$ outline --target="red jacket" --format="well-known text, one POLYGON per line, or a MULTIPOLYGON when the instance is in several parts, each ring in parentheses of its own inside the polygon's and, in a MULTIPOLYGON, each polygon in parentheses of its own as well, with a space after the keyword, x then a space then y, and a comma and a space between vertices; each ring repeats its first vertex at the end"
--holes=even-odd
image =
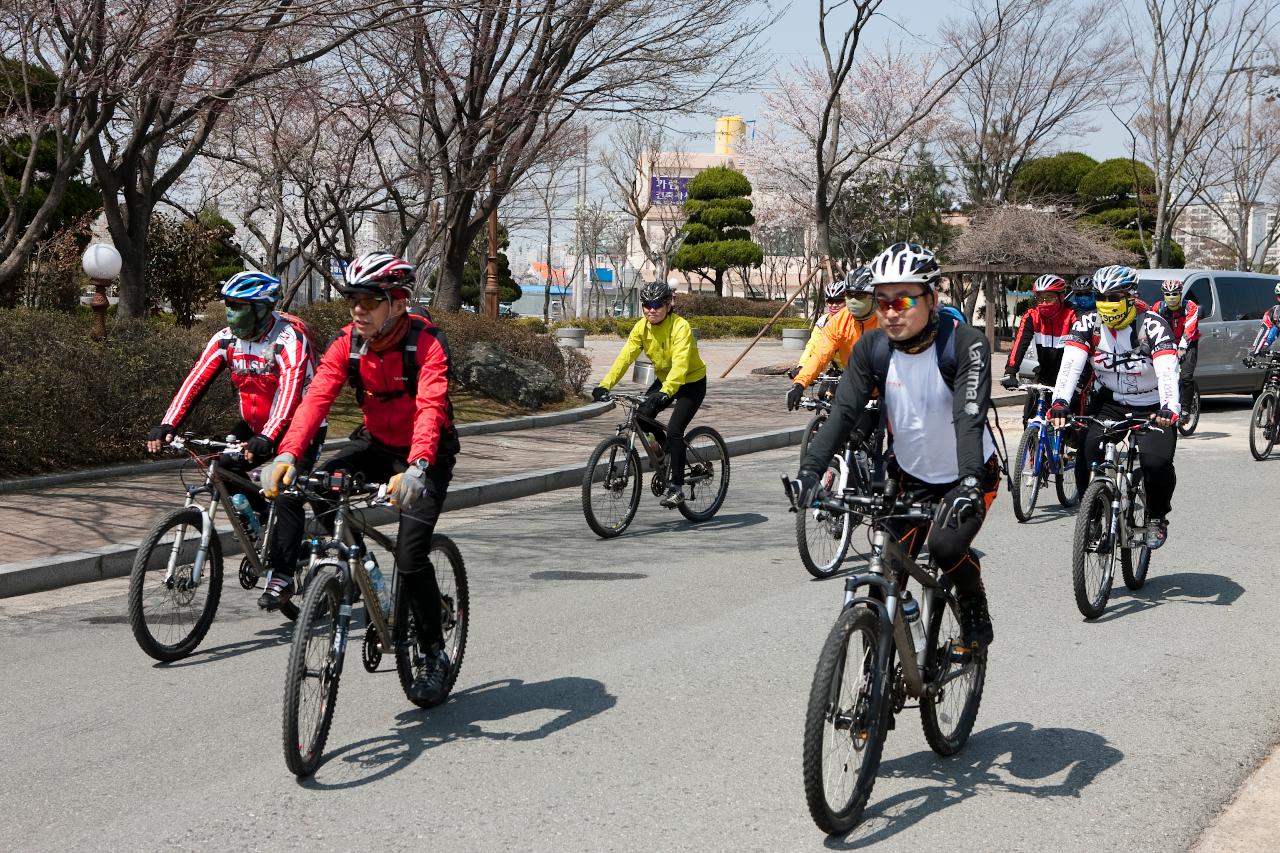
POLYGON ((1062 357, 1064 343, 1076 319, 1075 311, 1063 302, 1048 304, 1036 304, 1025 313, 1019 326, 1006 365, 1006 371, 1015 373, 1032 341, 1036 344, 1039 367, 1039 382, 1046 384, 1054 384, 1062 357))
POLYGON ((1190 344, 1198 341, 1201 337, 1198 325, 1198 304, 1191 300, 1185 300, 1181 310, 1173 313, 1164 302, 1159 302, 1153 310, 1165 318, 1171 325, 1175 339, 1180 347, 1184 348, 1190 344))
MULTIPOLYGON (((433 466, 438 462, 442 439, 457 440, 448 391, 449 356, 442 341, 431 332, 437 328, 427 319, 414 316, 406 334, 417 335, 418 384, 416 398, 404 393, 403 343, 380 353, 366 349, 359 359, 360 376, 366 393, 362 405, 363 425, 372 437, 390 448, 407 451, 406 460, 412 462, 423 459, 433 466)), ((280 451, 301 458, 348 379, 348 365, 352 339, 352 326, 347 325, 328 348, 307 393, 294 415, 293 422, 280 446, 280 451)), ((357 335, 357 345, 364 345, 357 335)))

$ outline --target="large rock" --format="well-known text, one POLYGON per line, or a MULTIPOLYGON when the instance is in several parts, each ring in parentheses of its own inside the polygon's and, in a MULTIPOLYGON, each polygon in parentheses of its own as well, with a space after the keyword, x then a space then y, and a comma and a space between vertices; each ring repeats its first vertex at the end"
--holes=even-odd
POLYGON ((458 380, 468 387, 504 403, 514 403, 536 410, 547 404, 562 401, 565 394, 556 376, 542 364, 515 356, 492 342, 479 342, 469 347, 455 365, 458 380))

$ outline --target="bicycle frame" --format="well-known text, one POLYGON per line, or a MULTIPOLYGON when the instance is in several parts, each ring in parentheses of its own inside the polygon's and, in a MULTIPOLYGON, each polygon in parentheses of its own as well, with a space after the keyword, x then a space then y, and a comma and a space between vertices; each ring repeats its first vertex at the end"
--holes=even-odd
MULTIPOLYGON (((269 574, 254 543, 231 502, 231 494, 224 483, 232 481, 256 491, 257 485, 247 478, 233 472, 220 470, 221 451, 205 459, 187 448, 187 444, 202 444, 214 446, 222 443, 178 437, 170 445, 176 450, 186 450, 205 472, 205 480, 201 485, 187 486, 184 507, 197 509, 203 517, 201 537, 192 561, 191 582, 192 587, 198 586, 211 541, 215 531, 217 508, 221 506, 228 517, 232 532, 253 569, 260 577, 269 574), (207 495, 210 499, 207 505, 200 502, 200 495, 207 495)), ((180 531, 170 553, 166 571, 166 582, 173 577, 184 542, 185 531, 180 531)), ((259 542, 268 542, 275 526, 276 508, 272 502, 259 542)))
POLYGON ((1060 431, 1052 428, 1047 415, 1053 390, 1050 386, 1029 384, 1021 387, 1037 394, 1037 402, 1034 415, 1027 422, 1028 427, 1034 426, 1039 430, 1036 457, 1032 462, 1032 473, 1037 477, 1047 474, 1057 475, 1063 473, 1061 465, 1062 445, 1060 431))
POLYGON ((616 429, 616 434, 625 438, 629 449, 634 450, 638 439, 652 470, 656 470, 658 466, 666 460, 665 450, 642 428, 646 426, 664 432, 666 428, 659 422, 641 415, 638 410, 639 398, 622 395, 614 395, 613 399, 623 405, 627 410, 623 421, 616 429))
POLYGON ((1103 459, 1092 466, 1094 476, 1112 483, 1114 497, 1112 501, 1108 529, 1108 540, 1113 543, 1119 542, 1121 547, 1133 547, 1133 529, 1129 524, 1127 512, 1136 488, 1135 471, 1139 471, 1140 452, 1136 442, 1132 440, 1132 432, 1139 426, 1129 421, 1113 421, 1093 419, 1104 428, 1101 440, 1104 446, 1103 459), (1122 461, 1120 445, 1126 444, 1122 461))

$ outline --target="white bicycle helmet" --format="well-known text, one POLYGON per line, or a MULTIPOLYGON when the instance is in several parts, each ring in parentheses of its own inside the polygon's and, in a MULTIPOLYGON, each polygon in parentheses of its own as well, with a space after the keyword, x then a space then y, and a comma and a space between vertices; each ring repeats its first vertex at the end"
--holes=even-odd
POLYGON ((925 285, 931 290, 935 289, 940 277, 940 269, 935 256, 931 250, 915 243, 899 242, 889 247, 876 256, 869 265, 872 285, 907 283, 917 283, 925 285))
POLYGON ((824 295, 827 302, 843 301, 845 297, 847 287, 845 279, 837 279, 826 284, 824 288, 824 295))
POLYGON ((393 291, 402 291, 407 294, 414 281, 414 266, 392 254, 383 252, 373 252, 357 256, 344 270, 344 283, 338 289, 345 294, 350 291, 371 291, 389 294, 393 291))
POLYGON ((1093 276, 1093 287, 1098 296, 1129 294, 1136 290, 1138 282, 1137 275, 1133 269, 1124 265, 1113 265, 1099 268, 1093 276))

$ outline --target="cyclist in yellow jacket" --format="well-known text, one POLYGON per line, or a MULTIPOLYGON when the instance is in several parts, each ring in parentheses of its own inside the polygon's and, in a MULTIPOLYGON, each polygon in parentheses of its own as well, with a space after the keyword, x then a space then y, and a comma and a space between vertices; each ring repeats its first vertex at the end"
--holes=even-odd
POLYGON ((592 393, 593 400, 602 401, 609 399, 609 392, 643 350, 653 364, 657 378, 647 391, 638 413, 651 419, 670 405, 673 409, 665 431, 653 431, 654 440, 664 446, 668 463, 668 486, 660 501, 663 507, 674 508, 684 501, 685 431, 704 398, 706 391, 706 367, 700 356, 688 321, 672 312, 670 287, 664 282, 652 282, 641 288, 640 297, 644 318, 635 324, 624 346, 609 371, 592 393))
MULTIPOLYGON (((826 311, 814 324, 811 334, 801 355, 794 366, 787 371, 787 376, 794 380, 808 362, 809 357, 820 343, 824 335, 824 330, 837 314, 845 308, 846 296, 846 278, 841 278, 827 284, 824 290, 826 311)), ((845 362, 837 353, 830 361, 838 369, 843 369, 845 362)))
POLYGON ((846 364, 854 346, 864 333, 877 327, 871 281, 871 274, 867 266, 850 271, 845 281, 845 307, 830 317, 816 343, 802 358, 800 371, 793 377, 793 384, 787 395, 787 409, 792 410, 798 408, 804 391, 831 361, 839 359, 838 364, 846 364))

